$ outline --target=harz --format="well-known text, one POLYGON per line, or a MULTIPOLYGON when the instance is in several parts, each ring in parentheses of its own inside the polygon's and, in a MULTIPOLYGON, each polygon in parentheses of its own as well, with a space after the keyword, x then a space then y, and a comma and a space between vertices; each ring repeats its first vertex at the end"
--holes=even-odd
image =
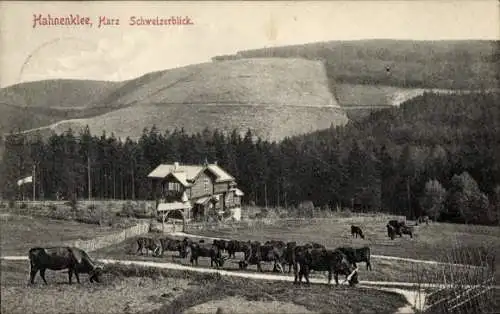
POLYGON ((99 19, 99 23, 98 27, 101 28, 101 26, 111 26, 120 25, 119 19, 115 18, 111 18, 104 16, 100 16, 99 19))

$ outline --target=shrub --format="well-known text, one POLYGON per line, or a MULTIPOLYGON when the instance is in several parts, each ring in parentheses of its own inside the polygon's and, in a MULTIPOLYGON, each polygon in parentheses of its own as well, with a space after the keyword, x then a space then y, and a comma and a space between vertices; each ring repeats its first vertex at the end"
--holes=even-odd
POLYGON ((26 209, 28 207, 26 203, 24 203, 24 202, 20 204, 20 209, 26 209))
POLYGON ((52 210, 48 215, 49 218, 59 220, 70 220, 74 218, 74 215, 72 211, 64 208, 59 208, 52 204, 51 203, 51 208, 52 210))
POLYGON ((128 201, 122 205, 122 210, 116 214, 118 215, 116 216, 127 217, 133 217, 134 215, 134 209, 132 203, 129 201, 128 201))
POLYGON ((298 209, 297 207, 299 217, 303 217, 312 218, 314 215, 314 205, 312 201, 304 201, 299 204, 298 209))
POLYGON ((9 200, 8 202, 8 206, 10 209, 14 209, 15 208, 15 204, 16 204, 14 200, 9 200))
POLYGON ((77 208, 77 202, 76 198, 72 197, 69 201, 64 203, 64 205, 69 206, 72 210, 76 210, 77 208))

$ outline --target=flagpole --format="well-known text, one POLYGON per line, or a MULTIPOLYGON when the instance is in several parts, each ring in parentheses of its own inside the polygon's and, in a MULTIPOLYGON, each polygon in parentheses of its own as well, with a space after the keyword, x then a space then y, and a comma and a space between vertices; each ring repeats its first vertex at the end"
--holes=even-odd
POLYGON ((32 173, 32 179, 33 183, 32 181, 33 189, 33 196, 32 200, 35 201, 36 186, 36 182, 35 178, 36 174, 36 164, 33 164, 32 173))

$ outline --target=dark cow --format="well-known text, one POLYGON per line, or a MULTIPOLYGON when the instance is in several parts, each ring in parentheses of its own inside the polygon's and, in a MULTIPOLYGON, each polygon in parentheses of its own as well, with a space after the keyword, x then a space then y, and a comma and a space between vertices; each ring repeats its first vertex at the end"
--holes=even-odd
POLYGON ((212 244, 191 243, 189 247, 191 251, 191 256, 190 261, 193 266, 195 262, 198 267, 198 257, 206 257, 210 258, 211 266, 212 268, 215 264, 216 268, 223 267, 225 261, 228 257, 222 255, 221 250, 216 246, 212 244))
POLYGON ((214 239, 213 241, 213 245, 217 246, 221 251, 221 252, 225 252, 223 251, 227 250, 228 241, 227 241, 223 239, 214 239))
POLYGON ((387 230, 387 234, 390 239, 391 237, 391 240, 394 240, 396 232, 396 228, 393 226, 389 224, 386 225, 387 230))
POLYGON ((161 251, 160 256, 164 257, 163 256, 165 251, 175 251, 179 252, 179 256, 182 258, 186 258, 186 252, 185 248, 186 248, 185 242, 180 240, 168 237, 164 237, 159 240, 161 244, 161 251))
POLYGON ((417 222, 420 223, 426 223, 427 226, 429 223, 429 216, 420 216, 419 218, 418 216, 417 222))
POLYGON ((343 247, 337 248, 337 251, 338 250, 345 254, 350 262, 356 267, 357 267, 356 263, 361 262, 365 262, 366 264, 367 270, 372 270, 371 264, 370 261, 370 247, 366 246, 361 248, 343 247))
POLYGON ((358 236, 358 235, 363 239, 364 239, 364 235, 361 228, 359 226, 351 225, 351 234, 352 236, 357 238, 358 236))
POLYGON ((69 284, 72 284, 72 275, 74 273, 78 283, 80 284, 79 273, 88 273, 90 282, 100 282, 99 275, 102 271, 102 267, 96 265, 94 261, 90 258, 86 252, 78 248, 72 247, 50 247, 46 248, 36 247, 29 250, 30 272, 30 283, 34 285, 34 279, 38 271, 40 271, 40 275, 46 285, 45 273, 46 269, 55 270, 61 270, 68 269, 69 284))
POLYGON ((235 240, 231 240, 226 243, 226 249, 228 252, 230 259, 231 257, 236 258, 234 253, 241 252, 245 254, 245 259, 248 257, 246 256, 250 251, 251 241, 246 241, 248 242, 235 240))
POLYGON ((406 225, 404 221, 393 220, 390 220, 387 225, 388 232, 388 236, 392 239, 394 238, 394 235, 398 235, 402 238, 401 227, 406 225), (393 231, 389 231, 390 228, 393 231), (392 233, 392 237, 391 235, 392 233))
POLYGON ((161 248, 161 243, 157 240, 147 237, 139 237, 137 240, 138 248, 136 252, 136 254, 140 252, 140 255, 143 255, 143 250, 146 249, 146 254, 147 256, 150 249, 152 251, 154 256, 158 256, 160 254, 161 248))
POLYGON ((294 241, 295 242, 288 242, 286 245, 285 253, 284 258, 285 264, 286 262, 289 266, 288 274, 289 273, 290 273, 293 266, 295 262, 295 248, 297 245, 298 244, 294 241))
POLYGON ((325 249, 327 248, 323 245, 318 243, 312 242, 308 243, 306 243, 305 246, 310 248, 319 249, 325 249))
POLYGON ((404 234, 410 235, 410 238, 413 238, 414 228, 412 226, 408 226, 404 225, 400 227, 400 231, 403 235, 404 234))
POLYGON ((341 274, 345 275, 349 285, 353 286, 358 283, 358 277, 357 270, 344 253, 338 250, 315 249, 304 246, 297 246, 295 249, 295 258, 294 271, 295 275, 294 284, 300 284, 302 281, 302 277, 305 277, 306 283, 309 284, 309 274, 311 270, 318 271, 328 271, 328 284, 331 284, 332 274, 334 275, 335 282, 338 286, 338 275, 341 274))
POLYGON ((274 262, 273 271, 283 272, 283 266, 286 262, 285 259, 286 245, 281 241, 277 241, 273 243, 270 241, 262 245, 257 241, 251 243, 250 250, 250 254, 245 254, 245 259, 239 262, 240 269, 245 269, 249 265, 257 265, 257 271, 262 272, 261 262, 274 262))

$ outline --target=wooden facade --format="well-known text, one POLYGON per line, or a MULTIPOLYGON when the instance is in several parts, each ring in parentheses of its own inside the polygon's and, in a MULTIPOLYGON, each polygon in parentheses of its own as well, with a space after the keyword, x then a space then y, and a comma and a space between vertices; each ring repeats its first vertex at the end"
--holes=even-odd
POLYGON ((209 165, 180 165, 177 163, 173 165, 159 165, 149 176, 153 182, 154 193, 157 203, 182 202, 189 202, 191 206, 182 210, 186 219, 204 220, 210 213, 223 213, 241 205, 241 197, 243 193, 237 189, 235 179, 215 164, 209 165))

